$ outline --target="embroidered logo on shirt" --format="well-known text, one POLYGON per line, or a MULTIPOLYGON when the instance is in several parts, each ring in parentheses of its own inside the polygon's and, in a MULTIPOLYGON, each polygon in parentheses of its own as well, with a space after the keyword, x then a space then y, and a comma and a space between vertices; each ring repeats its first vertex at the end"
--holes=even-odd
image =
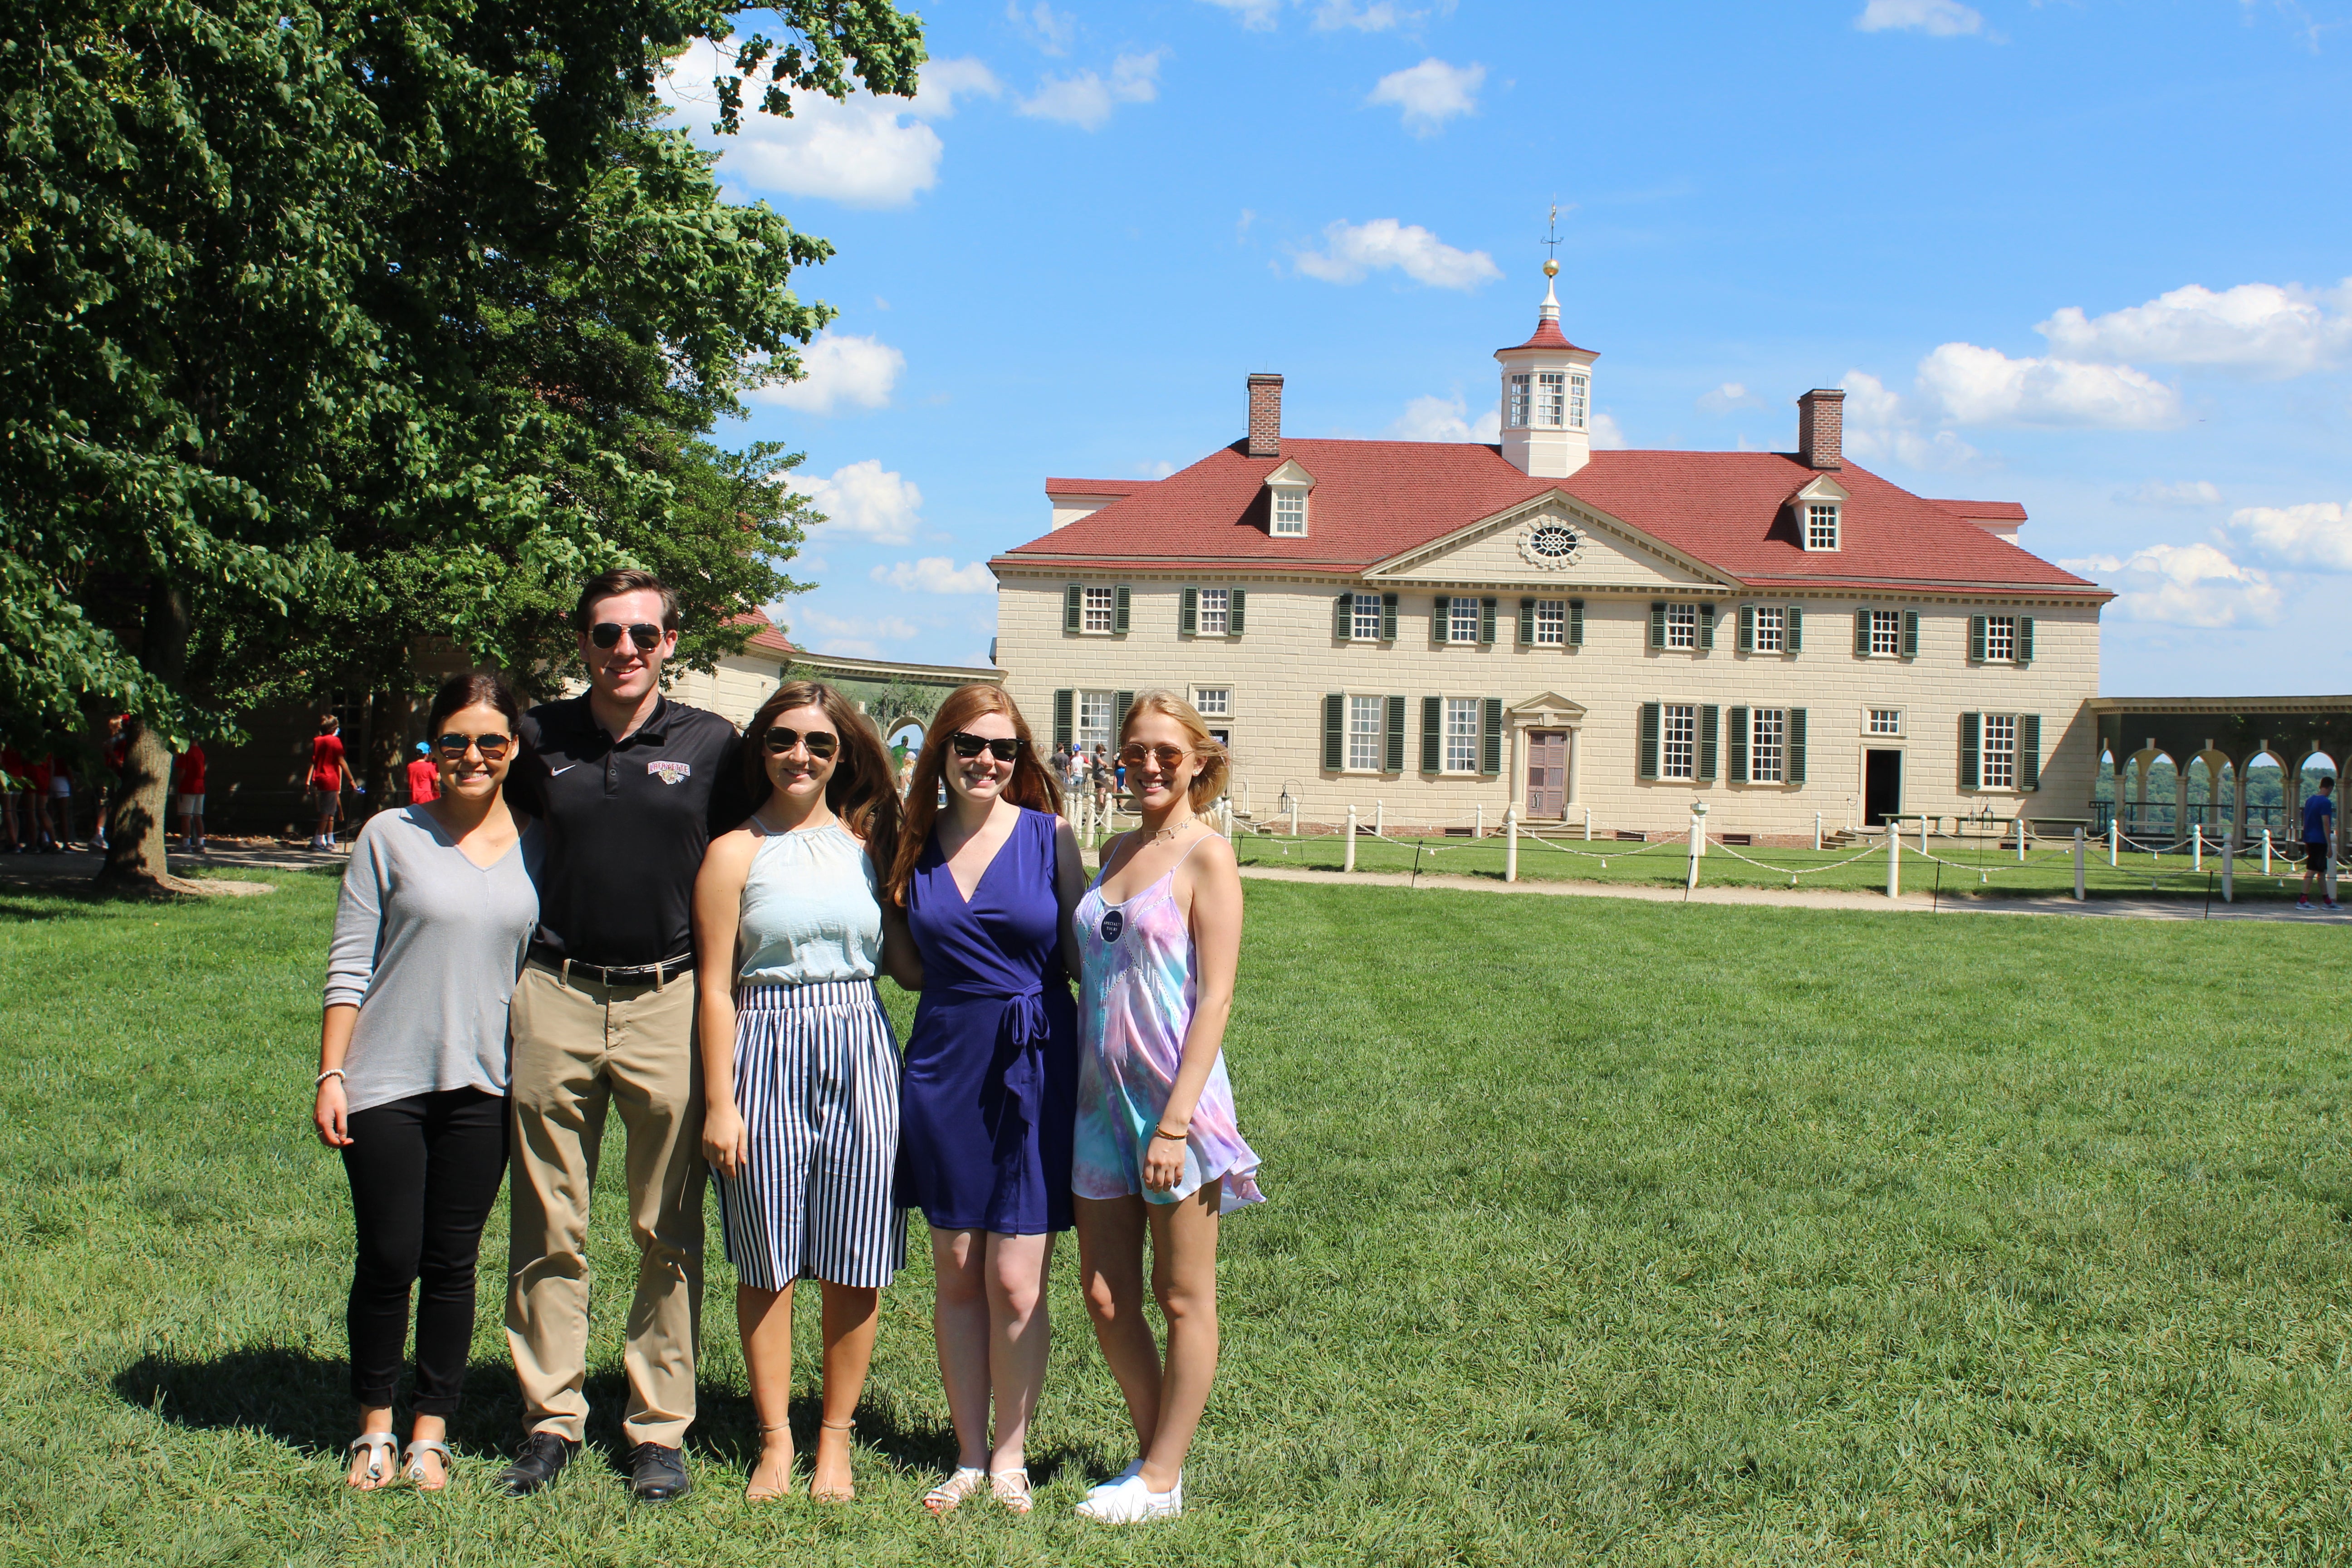
POLYGON ((1100 934, 1105 942, 1116 942, 1124 929, 1123 911, 1113 910, 1105 913, 1100 923, 1100 934))
POLYGON ((691 768, 689 763, 678 761, 660 760, 647 763, 646 767, 648 773, 660 778, 665 784, 673 785, 690 775, 691 768))

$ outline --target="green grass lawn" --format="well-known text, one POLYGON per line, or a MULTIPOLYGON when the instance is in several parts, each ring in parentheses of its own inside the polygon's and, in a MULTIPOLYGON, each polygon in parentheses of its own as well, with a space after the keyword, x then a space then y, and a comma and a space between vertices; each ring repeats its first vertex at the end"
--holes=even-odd
MULTIPOLYGON (((1224 1369, 1188 1475, 1189 1517, 1143 1535, 1082 1527, 1067 1510, 1087 1481, 1124 1458, 1124 1423, 1074 1292, 1074 1248, 1057 1258, 1058 1347, 1033 1452, 1042 1505, 1025 1522, 982 1506, 935 1523, 915 1503, 950 1453, 919 1263, 888 1293, 852 1507, 740 1502, 753 1434, 715 1233, 693 1497, 663 1510, 629 1507, 609 1458, 619 1392, 616 1299, 602 1296, 592 1371, 598 1449, 540 1499, 488 1495, 519 1410, 489 1277, 453 1490, 346 1495, 342 1306, 350 1224, 342 1173, 305 1121, 331 880, 286 872, 273 896, 154 908, 0 892, 0 1563, 2342 1563, 2352 1559, 2352 1162, 2339 930, 2257 923, 1927 921, 1845 913, 1256 883, 1230 1062, 1270 1201, 1226 1228, 1224 1369)), ((626 1239, 608 1190, 593 1241, 609 1279, 625 1279, 626 1239)), ((814 1323, 803 1322, 801 1425, 814 1430, 814 1323)))

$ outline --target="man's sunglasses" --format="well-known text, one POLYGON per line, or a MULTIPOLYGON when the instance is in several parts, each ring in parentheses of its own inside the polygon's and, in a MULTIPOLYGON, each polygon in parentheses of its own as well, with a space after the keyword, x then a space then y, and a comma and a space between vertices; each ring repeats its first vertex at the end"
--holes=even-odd
POLYGON ((1182 749, 1167 744, 1147 747, 1139 743, 1131 743, 1122 748, 1118 755, 1119 763, 1131 769, 1140 767, 1147 759, 1154 761, 1162 772, 1172 772, 1190 753, 1182 749))
POLYGON ((763 731, 762 742, 765 752, 772 756, 782 756, 804 742, 809 756, 815 759, 827 759, 835 755, 839 745, 838 736, 831 732, 817 731, 803 732, 781 726, 771 726, 763 731))
POLYGON ((442 755, 451 760, 461 760, 470 748, 478 751, 485 761, 495 762, 502 758, 512 745, 514 738, 509 734, 488 733, 473 736, 453 731, 438 736, 433 743, 442 755))
POLYGON ((996 761, 1012 762, 1018 757, 1025 743, 1018 738, 988 738, 960 731, 950 733, 949 742, 957 757, 967 760, 976 758, 984 748, 996 761))
POLYGON ((597 624, 591 628, 589 635, 592 645, 600 649, 611 649, 617 646, 625 631, 638 650, 646 651, 657 647, 663 637, 662 627, 649 623, 638 623, 624 626, 618 623, 605 622, 597 624))

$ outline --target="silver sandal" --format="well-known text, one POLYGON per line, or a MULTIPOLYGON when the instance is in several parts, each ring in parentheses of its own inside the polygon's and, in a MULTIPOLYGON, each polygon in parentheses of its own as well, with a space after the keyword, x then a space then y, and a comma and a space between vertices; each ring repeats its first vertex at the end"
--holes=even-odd
POLYGON ((362 1433, 347 1446, 347 1453, 356 1454, 365 1450, 368 1454, 368 1462, 362 1475, 365 1486, 346 1479, 352 1489, 373 1489, 385 1484, 391 1463, 398 1449, 398 1440, 390 1432, 362 1433))
POLYGON ((423 1489, 445 1489, 454 1471, 454 1458, 446 1442, 439 1440, 415 1440, 408 1445, 403 1457, 403 1479, 423 1489), (438 1456, 441 1463, 441 1487, 426 1489, 422 1484, 427 1479, 423 1458, 429 1454, 438 1456))

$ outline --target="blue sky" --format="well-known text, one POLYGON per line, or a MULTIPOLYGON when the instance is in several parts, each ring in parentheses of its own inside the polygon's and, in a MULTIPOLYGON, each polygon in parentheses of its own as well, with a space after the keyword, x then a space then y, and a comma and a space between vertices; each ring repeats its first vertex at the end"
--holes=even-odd
MULTIPOLYGON (((1283 372, 1289 434, 1475 439, 1491 430, 1495 348, 1525 336, 1540 297, 1546 209, 1560 205, 1563 326, 1593 349, 1601 435, 1640 447, 1792 447, 1796 395, 1818 384, 1847 387, 1848 453, 1923 494, 2023 501, 2025 544, 2122 592, 2105 620, 2102 688, 2117 694, 2343 691, 2345 592, 2352 584, 2352 0, 2046 4, 1850 0, 1836 5, 1454 5, 1398 0, 1150 0, 1111 6, 1016 0, 933 8, 919 97, 814 103, 714 143, 730 195, 767 201, 840 251, 799 284, 841 310, 798 385, 769 390, 720 439, 790 441, 824 510, 796 574, 818 585, 778 613, 814 648, 940 662, 980 662, 994 628, 987 557, 1045 531, 1045 476, 1147 477, 1185 465, 1242 434, 1247 372, 1283 372)), ((672 83, 686 124, 708 132, 708 58, 685 57, 672 83)))

